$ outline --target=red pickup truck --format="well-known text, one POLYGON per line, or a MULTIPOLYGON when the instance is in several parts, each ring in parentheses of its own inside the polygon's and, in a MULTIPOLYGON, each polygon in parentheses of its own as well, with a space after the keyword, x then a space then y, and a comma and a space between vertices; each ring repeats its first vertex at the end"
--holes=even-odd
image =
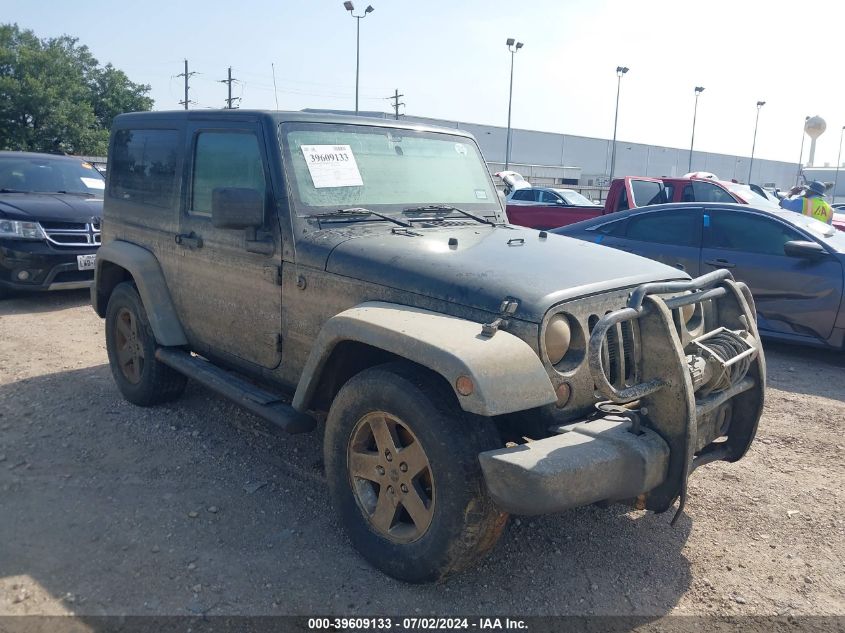
POLYGON ((570 204, 567 198, 567 190, 551 187, 529 187, 521 178, 517 179, 502 173, 502 178, 508 187, 515 187, 506 198, 506 210, 510 223, 537 229, 551 229, 614 212, 636 207, 671 202, 698 201, 752 204, 766 208, 777 207, 773 202, 762 197, 746 185, 703 177, 662 178, 628 177, 613 180, 604 206, 592 204, 570 204))

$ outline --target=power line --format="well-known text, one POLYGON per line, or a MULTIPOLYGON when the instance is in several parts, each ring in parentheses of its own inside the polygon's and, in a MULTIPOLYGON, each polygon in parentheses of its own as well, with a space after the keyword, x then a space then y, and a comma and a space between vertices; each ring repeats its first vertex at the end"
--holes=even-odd
POLYGON ((240 97, 232 97, 232 83, 239 80, 232 78, 232 69, 230 66, 228 69, 228 78, 217 82, 222 83, 226 83, 228 90, 228 96, 226 100, 227 104, 227 109, 233 109, 233 101, 240 101, 240 97))
POLYGON ((188 60, 184 58, 184 72, 175 76, 180 77, 184 77, 184 100, 179 102, 180 105, 184 105, 184 109, 187 110, 189 109, 189 104, 194 102, 189 101, 189 81, 190 77, 198 73, 195 72, 189 72, 188 60))
POLYGON ((404 102, 399 103, 399 98, 405 96, 404 94, 400 94, 396 88, 395 91, 394 96, 388 98, 393 102, 393 106, 395 114, 395 119, 398 120, 399 118, 399 106, 405 106, 404 102))

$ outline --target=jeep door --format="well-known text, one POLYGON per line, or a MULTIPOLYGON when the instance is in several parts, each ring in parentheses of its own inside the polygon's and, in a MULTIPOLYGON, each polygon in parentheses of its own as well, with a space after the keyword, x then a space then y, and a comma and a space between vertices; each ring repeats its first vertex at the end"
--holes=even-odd
POLYGON ((227 116, 225 121, 189 120, 186 141, 185 193, 178 234, 174 239, 182 247, 175 296, 181 319, 192 348, 201 353, 233 360, 237 359, 266 368, 276 367, 280 361, 279 338, 281 330, 281 287, 278 283, 281 263, 279 229, 270 181, 265 140, 258 121, 227 116), (214 191, 221 188, 251 189, 258 193, 264 211, 262 225, 246 229, 217 228, 212 221, 212 202, 214 191))

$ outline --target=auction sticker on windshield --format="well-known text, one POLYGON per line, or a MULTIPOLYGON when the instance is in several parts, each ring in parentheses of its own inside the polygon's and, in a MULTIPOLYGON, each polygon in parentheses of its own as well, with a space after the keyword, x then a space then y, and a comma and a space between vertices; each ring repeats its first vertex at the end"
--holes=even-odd
POLYGON ((349 145, 302 145, 301 149, 315 188, 363 186, 363 182, 353 153, 349 145))

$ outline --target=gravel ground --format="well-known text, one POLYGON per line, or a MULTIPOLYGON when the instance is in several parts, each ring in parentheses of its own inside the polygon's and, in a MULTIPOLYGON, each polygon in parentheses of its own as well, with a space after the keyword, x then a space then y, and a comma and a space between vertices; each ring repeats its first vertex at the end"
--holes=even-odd
POLYGON ((409 586, 385 577, 356 556, 329 508, 318 435, 279 436, 257 419, 202 388, 191 384, 183 398, 171 405, 142 410, 121 400, 106 362, 102 322, 91 310, 86 292, 12 298, 0 307, 0 615, 33 614, 263 614, 412 615, 416 614, 627 615, 845 615, 845 523, 842 490, 845 483, 845 354, 768 345, 770 391, 758 438, 745 459, 736 464, 715 463, 694 473, 686 512, 674 529, 665 515, 590 507, 553 516, 513 520, 497 548, 479 567, 439 585, 409 586))

